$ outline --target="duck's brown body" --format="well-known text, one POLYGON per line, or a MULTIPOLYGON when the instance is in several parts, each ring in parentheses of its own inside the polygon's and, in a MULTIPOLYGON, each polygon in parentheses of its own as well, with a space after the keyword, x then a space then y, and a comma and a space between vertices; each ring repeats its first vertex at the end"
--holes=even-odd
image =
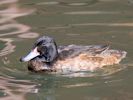
POLYGON ((92 71, 98 68, 100 68, 104 66, 109 65, 117 64, 126 56, 126 52, 125 51, 115 50, 109 49, 109 46, 105 45, 97 45, 81 46, 75 45, 61 46, 57 48, 56 44, 53 38, 46 36, 42 36, 44 37, 39 38, 34 45, 33 48, 30 53, 26 56, 21 58, 20 61, 27 62, 28 62, 28 69, 32 71, 39 72, 39 71, 58 72, 68 72, 87 71, 92 71))
MULTIPOLYGON (((126 56, 126 52, 124 51, 114 50, 110 50, 109 47, 105 46, 101 48, 91 47, 88 46, 88 48, 89 49, 83 50, 80 52, 76 53, 73 55, 74 51, 75 53, 77 49, 77 46, 75 50, 75 46, 73 45, 74 46, 69 46, 62 48, 64 49, 59 50, 59 56, 56 60, 56 61, 50 64, 48 64, 44 62, 40 61, 36 58, 29 61, 28 66, 29 70, 35 71, 36 72, 41 71, 58 72, 68 72, 85 71, 93 71, 98 68, 102 68, 104 66, 110 65, 117 64, 126 56)), ((83 46, 82 47, 83 49, 83 46)))

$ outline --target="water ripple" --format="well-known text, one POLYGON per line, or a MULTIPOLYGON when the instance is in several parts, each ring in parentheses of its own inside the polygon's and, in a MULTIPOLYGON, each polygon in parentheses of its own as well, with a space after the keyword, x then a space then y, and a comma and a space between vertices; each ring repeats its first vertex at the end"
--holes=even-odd
POLYGON ((4 93, 3 94, 3 96, 1 96, 1 100, 3 99, 4 100, 18 100, 19 97, 19 100, 25 100, 25 95, 28 93, 37 93, 38 89, 37 89, 35 84, 34 86, 34 83, 27 80, 17 80, 14 78, 13 77, 11 78, 4 77, 0 76, 0 81, 1 79, 0 86, 0 92, 4 93), (12 89, 13 88, 15 89, 12 89))
POLYGON ((81 87, 85 87, 88 86, 86 87, 91 86, 94 84, 90 83, 76 83, 78 84, 66 85, 65 85, 61 87, 70 88, 81 87))
POLYGON ((15 47, 17 47, 11 43, 15 41, 10 37, 8 37, 13 35, 13 36, 17 35, 17 37, 22 38, 35 38, 39 36, 39 34, 34 32, 31 32, 31 27, 27 25, 25 25, 16 21, 15 19, 19 17, 25 16, 30 14, 34 12, 36 10, 34 9, 28 9, 20 8, 17 4, 18 0, 1 0, 0 3, 0 5, 6 4, 5 7, 7 8, 0 10, 0 31, 5 33, 1 33, 0 36, 0 41, 6 42, 5 43, 5 47, 0 52, 0 56, 4 56, 11 53, 15 51, 15 47), (4 31, 8 31, 6 30, 12 30, 14 31, 6 32, 4 31))
POLYGON ((16 46, 12 44, 13 40, 9 38, 0 38, 0 41, 6 42, 5 45, 7 46, 0 51, 0 56, 4 56, 10 53, 14 52, 14 50, 16 46))
POLYGON ((15 3, 19 0, 0 0, 0 5, 11 3, 15 3))
POLYGON ((86 2, 62 2, 64 1, 60 2, 52 1, 46 2, 42 2, 35 4, 38 5, 55 5, 68 6, 86 6, 94 4, 98 2, 98 0, 90 0, 86 2))
POLYGON ((84 15, 88 14, 92 15, 97 14, 120 14, 120 12, 108 11, 75 11, 73 12, 64 12, 64 14, 73 15, 84 15))
POLYGON ((70 24, 73 26, 94 26, 92 25, 97 26, 117 26, 120 27, 118 26, 122 27, 120 26, 129 27, 133 27, 133 23, 83 23, 79 24, 70 24))
POLYGON ((38 5, 56 5, 60 3, 55 1, 54 1, 51 1, 47 2, 42 2, 35 4, 38 5))

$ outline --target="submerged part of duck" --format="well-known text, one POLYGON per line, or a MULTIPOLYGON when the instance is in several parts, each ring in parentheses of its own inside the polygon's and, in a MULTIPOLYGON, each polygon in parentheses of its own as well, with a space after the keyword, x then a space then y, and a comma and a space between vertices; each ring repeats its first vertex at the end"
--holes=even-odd
POLYGON ((32 71, 39 72, 39 71, 52 72, 68 72, 87 71, 93 71, 98 68, 102 68, 103 66, 117 64, 124 58, 126 57, 126 51, 116 50, 109 49, 109 46, 105 45, 98 45, 80 46, 76 45, 60 46, 57 48, 56 44, 53 38, 46 36, 42 36, 44 37, 39 38, 34 45, 32 51, 25 57, 21 58, 21 61, 28 61, 28 69, 32 71))

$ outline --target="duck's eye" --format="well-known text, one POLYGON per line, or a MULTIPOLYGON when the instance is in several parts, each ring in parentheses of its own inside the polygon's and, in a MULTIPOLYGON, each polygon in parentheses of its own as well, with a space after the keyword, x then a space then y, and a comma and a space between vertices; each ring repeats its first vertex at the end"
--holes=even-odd
POLYGON ((38 46, 37 51, 41 54, 45 54, 46 50, 47 50, 45 46, 38 46))

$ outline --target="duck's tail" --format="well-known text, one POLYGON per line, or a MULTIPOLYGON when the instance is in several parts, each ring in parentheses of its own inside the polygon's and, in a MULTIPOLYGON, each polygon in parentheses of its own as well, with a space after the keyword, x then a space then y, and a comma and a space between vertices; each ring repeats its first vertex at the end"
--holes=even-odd
POLYGON ((119 61, 118 62, 122 60, 122 59, 126 57, 127 53, 126 51, 116 50, 112 50, 111 55, 115 57, 117 57, 115 58, 119 61))
POLYGON ((121 51, 120 56, 121 54, 121 59, 125 58, 127 54, 127 52, 125 51, 121 51))
POLYGON ((110 49, 112 50, 107 50, 104 54, 105 58, 103 62, 105 62, 102 64, 107 65, 119 64, 119 63, 122 59, 126 57, 127 52, 125 51, 118 50, 114 50, 110 49))
POLYGON ((117 58, 116 62, 117 60, 116 64, 118 64, 121 60, 125 58, 127 54, 127 52, 125 51, 118 50, 115 55, 116 59, 117 58))

